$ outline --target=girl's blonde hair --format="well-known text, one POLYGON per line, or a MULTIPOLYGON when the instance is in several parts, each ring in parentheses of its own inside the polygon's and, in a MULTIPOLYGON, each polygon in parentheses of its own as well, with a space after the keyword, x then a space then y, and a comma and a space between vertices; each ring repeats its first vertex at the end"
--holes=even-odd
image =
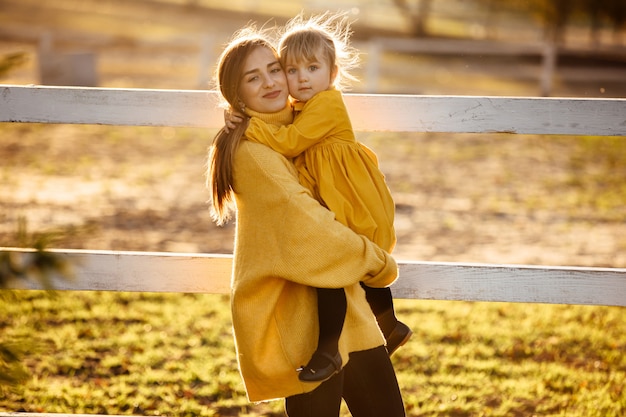
POLYGON ((352 32, 348 18, 347 13, 333 13, 327 12, 306 18, 301 14, 290 20, 285 26, 280 39, 278 49, 281 63, 284 69, 287 62, 300 62, 304 60, 326 59, 331 68, 337 67, 337 74, 333 87, 344 91, 349 87, 349 83, 359 81, 349 72, 358 66, 360 60, 358 51, 349 45, 352 32), (321 52, 322 56, 318 56, 321 52))
MULTIPOLYGON (((248 119, 227 132, 222 128, 216 135, 210 150, 208 162, 207 185, 211 193, 211 212, 213 220, 219 225, 226 223, 230 218, 234 208, 234 189, 233 166, 234 156, 237 149, 248 125, 248 119)), ((258 48, 268 48, 277 56, 277 52, 265 30, 258 30, 252 25, 237 32, 221 54, 215 75, 215 83, 223 98, 231 108, 243 113, 243 103, 239 95, 245 61, 252 52, 258 48)))

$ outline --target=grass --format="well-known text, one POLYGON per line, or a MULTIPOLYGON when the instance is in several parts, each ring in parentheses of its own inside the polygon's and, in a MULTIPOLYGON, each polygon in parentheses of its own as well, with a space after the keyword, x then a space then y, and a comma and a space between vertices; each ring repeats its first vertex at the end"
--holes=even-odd
MULTIPOLYGON (((90 292, 50 293, 35 291, 12 291, 4 294, 0 321, 3 337, 29 339, 33 350, 23 359, 33 377, 21 387, 4 391, 0 401, 0 410, 11 411, 192 416, 281 416, 281 403, 248 404, 237 370, 230 324, 228 297, 219 295, 90 292)), ((393 360, 410 416, 521 416, 540 415, 618 417, 626 413, 626 319, 621 308, 605 307, 398 300, 398 314, 416 331, 411 341, 394 355, 393 360)))
POLYGON ((396 361, 399 377, 415 396, 409 395, 416 415, 438 416, 443 415, 474 416, 484 415, 505 416, 549 415, 598 416, 619 415, 624 412, 624 346, 619 347, 618 335, 623 319, 618 308, 488 303, 419 302, 418 306, 425 305, 425 312, 417 313, 410 302, 402 301, 407 308, 405 313, 421 321, 420 343, 411 343, 396 361))
POLYGON ((30 334, 38 354, 25 359, 34 376, 27 385, 8 395, 9 403, 0 403, 8 410, 86 413, 126 413, 156 415, 218 415, 221 407, 231 409, 246 408, 246 400, 240 389, 229 323, 229 312, 226 298, 213 296, 106 293, 46 294, 39 292, 16 292, 12 300, 4 305, 4 316, 18 319, 9 329, 6 336, 20 338, 30 334))

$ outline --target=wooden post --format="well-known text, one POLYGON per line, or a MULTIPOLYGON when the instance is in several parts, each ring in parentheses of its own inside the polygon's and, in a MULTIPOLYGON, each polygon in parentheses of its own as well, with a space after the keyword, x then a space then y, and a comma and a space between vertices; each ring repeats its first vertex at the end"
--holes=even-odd
POLYGON ((556 67, 557 55, 557 48, 556 43, 552 40, 548 40, 545 44, 542 51, 542 72, 540 82, 541 95, 545 97, 550 96, 556 67))
POLYGON ((215 42, 215 36, 211 34, 207 34, 201 38, 200 52, 199 57, 199 63, 198 76, 196 84, 196 89, 208 89, 212 74, 211 75, 212 65, 216 62, 216 58, 214 55, 213 50, 215 42))
POLYGON ((69 86, 77 86, 94 87, 98 85, 96 58, 94 54, 90 52, 80 52, 64 53, 55 51, 53 37, 48 31, 40 39, 38 54, 40 78, 40 83, 44 85, 69 86))
POLYGON ((382 58, 382 52, 383 46, 379 39, 375 38, 371 38, 367 45, 368 53, 366 77, 366 91, 369 93, 375 93, 380 89, 378 84, 380 76, 380 61, 382 58))

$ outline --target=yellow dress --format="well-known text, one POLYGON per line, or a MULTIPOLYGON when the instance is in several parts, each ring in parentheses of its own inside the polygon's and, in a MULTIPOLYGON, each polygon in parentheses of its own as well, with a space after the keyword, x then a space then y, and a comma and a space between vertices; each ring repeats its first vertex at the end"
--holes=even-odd
POLYGON ((298 170, 300 182, 311 190, 315 198, 331 210, 339 221, 354 231, 367 237, 383 249, 389 252, 395 247, 396 239, 394 224, 394 203, 383 174, 378 167, 378 162, 375 153, 356 140, 347 111, 340 91, 332 89, 317 94, 305 104, 292 125, 280 126, 268 124, 255 117, 251 118, 246 134, 249 139, 266 145, 289 158, 294 158, 294 163, 298 170))

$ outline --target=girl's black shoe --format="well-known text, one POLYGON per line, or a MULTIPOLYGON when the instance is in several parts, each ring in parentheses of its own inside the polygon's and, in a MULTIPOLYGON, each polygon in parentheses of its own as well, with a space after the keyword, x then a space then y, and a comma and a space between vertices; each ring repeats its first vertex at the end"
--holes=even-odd
POLYGON ((405 324, 399 321, 397 321, 396 325, 392 332, 386 337, 386 347, 390 357, 396 350, 407 342, 413 333, 409 327, 405 324))
POLYGON ((299 379, 304 382, 315 382, 324 381, 339 373, 342 367, 342 358, 338 351, 334 356, 323 351, 316 351, 307 365, 297 369, 299 372, 299 379))

